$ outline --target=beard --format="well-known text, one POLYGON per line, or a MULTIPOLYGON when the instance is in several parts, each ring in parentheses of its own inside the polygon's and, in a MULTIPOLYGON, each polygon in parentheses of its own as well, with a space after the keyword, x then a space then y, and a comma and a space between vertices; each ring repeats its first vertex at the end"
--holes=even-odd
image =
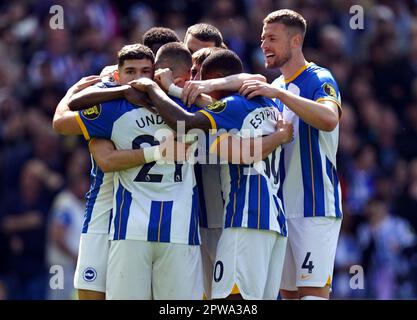
POLYGON ((292 57, 291 51, 287 51, 284 55, 280 56, 275 56, 273 61, 269 63, 268 64, 268 60, 266 58, 265 65, 268 70, 269 69, 280 68, 288 62, 292 57))

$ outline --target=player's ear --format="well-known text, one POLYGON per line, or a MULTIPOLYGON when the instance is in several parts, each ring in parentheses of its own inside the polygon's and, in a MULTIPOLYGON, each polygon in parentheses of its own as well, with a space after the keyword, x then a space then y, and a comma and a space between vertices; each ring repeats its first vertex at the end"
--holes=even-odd
POLYGON ((293 48, 297 48, 302 46, 303 41, 302 37, 300 33, 296 33, 292 38, 291 40, 291 44, 293 48))
POLYGON ((113 76, 115 80, 115 81, 119 83, 120 77, 119 76, 119 72, 120 71, 116 70, 113 72, 113 76))

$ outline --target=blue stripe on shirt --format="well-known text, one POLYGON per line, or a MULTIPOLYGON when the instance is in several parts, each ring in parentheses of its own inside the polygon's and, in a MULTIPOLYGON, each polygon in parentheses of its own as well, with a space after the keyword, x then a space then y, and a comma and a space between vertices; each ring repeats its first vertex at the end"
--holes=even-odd
POLYGON ((333 188, 335 207, 335 215, 338 219, 342 217, 342 213, 340 209, 339 200, 340 200, 339 191, 338 186, 339 188, 339 181, 336 169, 328 158, 326 156, 326 172, 332 184, 333 188))
POLYGON ((299 123, 300 147, 300 152, 302 169, 302 173, 304 192, 304 217, 325 216, 324 185, 323 181, 321 159, 319 147, 319 131, 300 120, 299 123))
POLYGON ((243 172, 246 166, 244 166, 229 164, 230 181, 231 181, 230 185, 229 200, 226 209, 225 223, 225 227, 242 227, 243 211, 245 203, 245 197, 246 185, 248 176, 243 172))
POLYGON ((113 220, 113 209, 111 209, 109 213, 110 218, 109 219, 108 229, 108 233, 110 233, 112 218, 113 220))
POLYGON ((173 201, 152 201, 151 205, 150 218, 148 229, 148 236, 147 240, 157 242, 170 242, 170 238, 171 224, 172 213, 173 201))
POLYGON ((172 215, 173 201, 164 201, 162 204, 162 215, 161 222, 159 228, 159 237, 158 241, 161 242, 170 242, 170 238, 171 224, 172 215))
POLYGON ((270 211, 269 204, 269 192, 266 180, 264 176, 260 175, 251 175, 249 183, 249 192, 248 215, 248 227, 256 229, 264 229, 269 230, 269 215, 270 211))
POLYGON ((278 211, 278 213, 277 220, 280 227, 280 231, 281 235, 286 237, 288 234, 286 225, 286 221, 284 213, 281 208, 279 204, 278 198, 274 195, 273 197, 275 205, 278 211))
POLYGON ((277 194, 278 197, 281 201, 284 212, 285 210, 283 193, 283 187, 286 175, 285 172, 285 150, 286 149, 282 148, 280 156, 279 165, 279 183, 280 183, 277 194))
POLYGON ((202 165, 198 163, 197 162, 194 166, 195 175, 196 179, 196 183, 198 190, 199 198, 200 212, 200 217, 199 221, 200 223, 200 227, 208 228, 208 222, 206 205, 205 200, 204 187, 202 179, 202 165))
POLYGON ((132 200, 132 194, 122 186, 122 185, 119 181, 119 186, 116 195, 116 209, 114 214, 115 216, 114 223, 115 229, 114 236, 113 240, 121 240, 126 239, 127 224, 129 218, 130 208, 132 200))
POLYGON ((199 199, 198 188, 194 186, 193 190, 192 201, 192 205, 190 219, 189 226, 190 224, 189 233, 189 245, 198 245, 200 244, 198 228, 199 224, 199 199))
POLYGON ((98 166, 95 160, 93 158, 92 164, 93 166, 90 175, 90 190, 86 194, 85 199, 86 197, 86 207, 83 224, 82 233, 87 233, 88 231, 89 224, 91 220, 94 207, 101 186, 103 182, 104 173, 98 166))

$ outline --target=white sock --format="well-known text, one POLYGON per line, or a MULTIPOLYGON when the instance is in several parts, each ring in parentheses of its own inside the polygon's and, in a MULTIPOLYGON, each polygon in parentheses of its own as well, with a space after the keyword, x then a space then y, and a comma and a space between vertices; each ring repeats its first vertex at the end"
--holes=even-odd
POLYGON ((301 300, 327 300, 329 299, 317 296, 308 295, 303 297, 302 296, 301 300))

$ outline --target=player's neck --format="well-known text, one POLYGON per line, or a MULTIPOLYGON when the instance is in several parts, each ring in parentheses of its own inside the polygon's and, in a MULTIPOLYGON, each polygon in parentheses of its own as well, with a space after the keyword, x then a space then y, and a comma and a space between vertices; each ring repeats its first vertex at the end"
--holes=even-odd
POLYGON ((286 80, 289 79, 293 78, 296 74, 298 72, 308 63, 305 59, 303 53, 298 53, 300 54, 295 55, 286 63, 279 69, 286 80))

